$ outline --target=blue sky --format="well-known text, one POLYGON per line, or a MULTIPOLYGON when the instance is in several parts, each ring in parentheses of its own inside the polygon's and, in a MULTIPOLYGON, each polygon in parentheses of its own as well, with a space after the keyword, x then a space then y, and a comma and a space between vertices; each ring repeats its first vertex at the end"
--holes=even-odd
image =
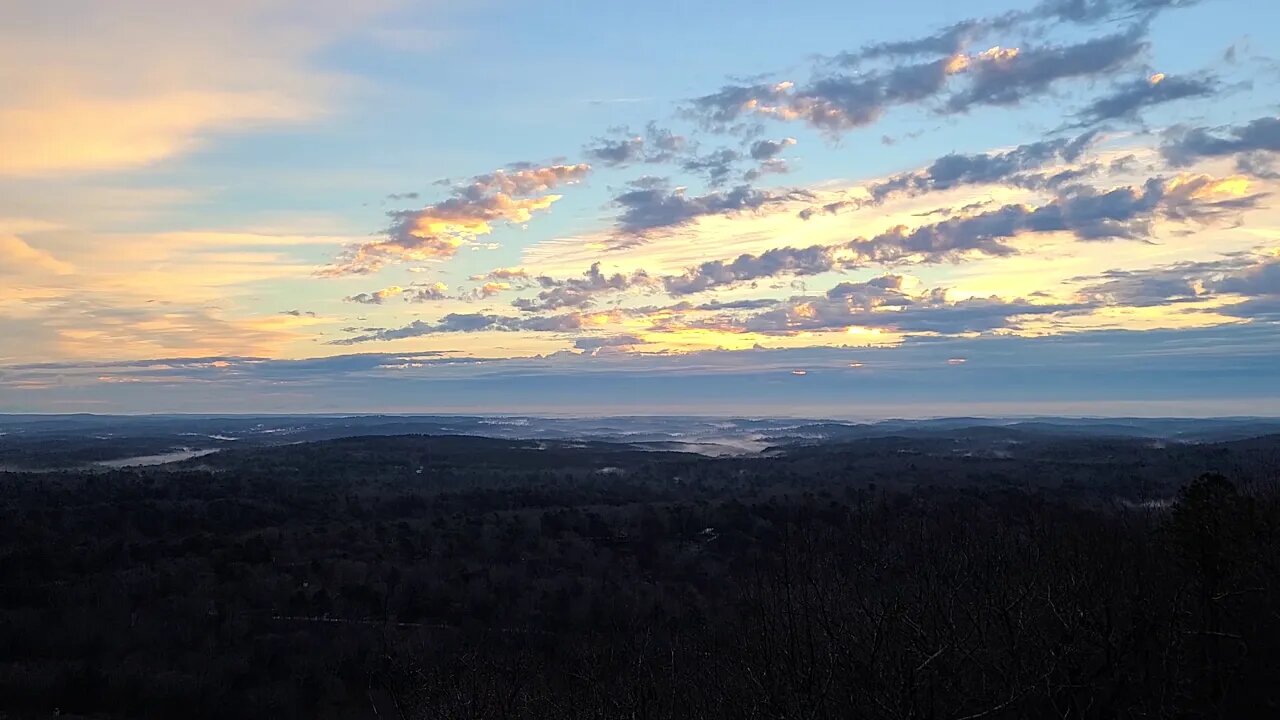
POLYGON ((1037 3, 762 3, 477 3, 244 0, 222 4, 60 1, 16 9, 0 36, 0 370, 0 412, 697 412, 858 417, 946 414, 1275 414, 1280 372, 1272 367, 1280 328, 1280 117, 1280 6, 1236 0, 1049 0, 1037 3))

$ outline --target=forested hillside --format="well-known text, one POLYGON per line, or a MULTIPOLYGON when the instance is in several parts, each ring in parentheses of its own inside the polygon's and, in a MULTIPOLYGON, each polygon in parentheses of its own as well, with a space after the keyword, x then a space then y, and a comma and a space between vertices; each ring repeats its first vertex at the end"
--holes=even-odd
POLYGON ((1278 437, 1205 445, 1156 445, 1144 440, 1055 439, 891 438, 793 447, 763 456, 717 459, 600 443, 411 436, 364 438, 235 450, 156 468, 0 474, 0 706, 11 717, 448 718, 727 718, 1270 717, 1280 710, 1280 495, 1276 492, 1278 437))

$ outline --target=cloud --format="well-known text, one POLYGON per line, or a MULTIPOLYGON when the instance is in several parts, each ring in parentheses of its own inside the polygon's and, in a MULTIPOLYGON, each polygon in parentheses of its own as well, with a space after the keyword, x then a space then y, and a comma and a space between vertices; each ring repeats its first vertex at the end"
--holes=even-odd
POLYGON ((594 145, 590 145, 584 148, 585 155, 593 161, 606 166, 620 166, 644 160, 644 148, 645 142, 642 136, 629 136, 619 139, 597 138, 594 145))
POLYGON ((1236 294, 1250 296, 1280 296, 1280 257, 1274 256, 1225 274, 1207 284, 1213 292, 1236 294))
POLYGON ((433 323, 418 320, 399 328, 380 328, 364 334, 332 341, 328 344, 346 346, 375 341, 389 341, 445 333, 465 333, 486 331, 507 332, 518 332, 523 331, 565 333, 581 330, 589 321, 589 316, 573 312, 554 316, 515 317, 478 313, 450 313, 433 323))
POLYGON ((721 148, 704 156, 695 156, 685 161, 682 165, 682 169, 688 172, 703 174, 711 187, 718 187, 724 184, 734 172, 736 164, 742 159, 742 154, 730 148, 721 148))
POLYGON ((1103 281, 1088 286, 1081 291, 1082 295, 1110 305, 1133 307, 1150 307, 1166 305, 1172 302, 1187 302, 1201 299, 1203 288, 1195 282, 1194 278, 1177 271, 1158 273, 1140 274, 1129 271, 1110 271, 1099 276, 1103 281))
POLYGON ((1113 269, 1099 275, 1073 278, 1086 283, 1079 291, 1080 296, 1094 302, 1137 307, 1152 307, 1236 296, 1249 299, 1245 302, 1214 308, 1214 312, 1252 318, 1252 312, 1264 308, 1268 316, 1280 295, 1280 256, 1249 253, 1234 253, 1214 260, 1185 262, 1134 270, 1113 269))
POLYGON ((34 247, 21 237, 15 234, 8 234, 0 227, 0 276, 9 275, 23 275, 33 272, 66 275, 74 272, 74 267, 69 263, 62 261, 46 250, 34 247))
POLYGON ((937 36, 896 46, 880 45, 876 51, 865 50, 837 56, 837 65, 856 65, 863 59, 877 55, 900 56, 935 53, 916 51, 949 49, 946 55, 933 60, 862 70, 856 74, 820 67, 812 80, 800 86, 791 81, 727 85, 718 91, 695 98, 685 107, 685 114, 701 122, 704 127, 719 132, 756 132, 762 120, 799 121, 832 136, 876 123, 888 109, 940 99, 956 84, 939 109, 945 113, 964 113, 980 106, 1011 106, 1050 91, 1060 81, 1098 77, 1126 66, 1146 49, 1146 23, 1138 20, 1123 32, 1070 44, 1019 48, 992 47, 982 52, 965 54, 960 46, 965 38, 983 24, 975 21, 951 28, 937 36))
POLYGON ((670 309, 677 310, 717 311, 730 310, 744 310, 768 308, 776 305, 777 300, 766 298, 729 301, 720 301, 714 300, 696 305, 686 302, 677 303, 670 309))
POLYGON ((785 159, 777 158, 778 159, 767 160, 761 163, 755 168, 749 169, 741 175, 743 182, 750 183, 755 181, 766 174, 784 174, 790 172, 790 165, 785 159))
POLYGON ((406 302, 417 303, 423 303, 443 300, 447 298, 448 286, 441 282, 436 282, 427 284, 413 284, 404 292, 404 298, 406 302))
POLYGON ((745 122, 766 119, 803 122, 830 135, 875 123, 889 107, 923 101, 935 96, 945 88, 949 76, 964 69, 955 65, 950 58, 915 65, 908 65, 854 75, 835 73, 820 76, 804 86, 797 86, 792 82, 725 86, 720 91, 694 99, 686 111, 709 128, 722 131, 731 130, 745 122))
POLYGON ((384 3, 342 3, 334 0, 210 3, 194 6, 127 0, 105 4, 88 0, 67 0, 62 2, 9 4, 0 34, 0 67, 15 69, 0 75, 0 175, 41 175, 134 169, 178 156, 206 144, 214 134, 311 120, 324 114, 352 81, 312 62, 314 57, 337 42, 360 34, 378 22, 384 3))
POLYGON ((594 336, 580 337, 574 340, 574 348, 594 354, 606 350, 632 347, 645 344, 643 339, 634 335, 627 335, 594 336))
POLYGON ((949 301, 943 289, 932 289, 915 296, 905 293, 900 286, 863 283, 859 288, 835 296, 794 298, 780 303, 772 309, 740 319, 722 318, 710 322, 725 330, 773 335, 792 335, 803 332, 852 330, 859 334, 882 332, 895 333, 932 333, 948 335, 991 331, 1016 327, 1017 318, 1083 312, 1095 307, 1087 303, 1037 303, 1022 298, 1006 299, 995 296, 949 301))
MULTIPOLYGON (((919 262, 940 262, 970 252, 994 256, 1006 256, 1016 253, 1005 241, 1023 233, 1070 232, 1080 240, 1133 239, 1145 237, 1149 227, 1149 219, 1166 195, 1164 181, 1154 180, 1141 187, 1121 187, 1103 191, 1087 186, 1077 186, 1066 189, 1049 202, 1041 206, 1011 205, 969 216, 957 217, 911 229, 901 225, 874 237, 856 240, 849 246, 856 256, 853 262, 895 262, 914 257, 919 262)), ((1189 197, 1176 204, 1186 213, 1200 201, 1189 197)))
POLYGON ((723 311, 719 315, 693 322, 692 326, 725 332, 788 336, 811 332, 844 331, 862 338, 870 338, 882 333, 924 333, 955 334, 990 331, 1017 327, 1017 318, 1085 312, 1096 307, 1096 300, 1066 303, 1036 302, 1022 298, 1006 299, 995 296, 949 300, 944 288, 918 289, 914 279, 895 274, 888 274, 865 281, 838 283, 821 296, 800 296, 780 301, 756 300, 737 303, 711 303, 689 309, 723 311))
MULTIPOLYGON (((319 320, 304 314, 296 316, 272 312, 265 315, 238 316, 214 307, 183 306, 166 303, 120 304, 100 293, 85 291, 73 297, 33 301, 27 307, 39 313, 40 328, 54 336, 59 358, 88 357, 100 359, 120 359, 155 356, 159 353, 177 355, 216 355, 247 351, 266 355, 278 353, 284 345, 304 336, 298 329, 318 324, 319 320)), ((7 346, 4 351, 48 357, 47 348, 7 346)), ((0 314, 0 323, 7 319, 0 314)))
POLYGON ((783 247, 769 250, 758 255, 743 254, 731 261, 708 261, 687 270, 683 274, 663 277, 661 281, 667 293, 674 296, 696 293, 716 287, 784 274, 805 276, 827 272, 836 267, 835 248, 824 246, 811 246, 804 248, 783 247))
POLYGON ((1007 182, 1020 173, 1040 169, 1059 161, 1074 162, 1095 139, 1097 134, 1090 132, 1075 137, 1041 141, 1018 146, 1008 151, 972 154, 951 153, 938 159, 921 171, 900 174, 869 186, 867 190, 873 203, 879 203, 891 196, 899 194, 914 195, 951 189, 959 186, 1007 182))
POLYGON ((361 304, 368 304, 381 305, 388 299, 401 296, 405 292, 403 287, 393 285, 383 289, 372 292, 367 292, 345 297, 343 301, 361 304))
POLYGON ((618 167, 638 163, 666 163, 675 161, 685 150, 688 144, 685 138, 659 126, 652 122, 647 125, 643 134, 635 134, 625 128, 618 128, 612 137, 597 137, 584 150, 586 157, 593 161, 609 167, 618 167))
POLYGON ((1081 125, 1091 125, 1113 120, 1136 120, 1140 112, 1149 107, 1184 99, 1213 96, 1222 89, 1221 83, 1212 75, 1188 76, 1168 76, 1158 73, 1144 79, 1140 79, 1116 86, 1109 94, 1095 100, 1079 113, 1081 125))
POLYGON ((471 281, 483 281, 504 282, 510 284, 514 287, 525 287, 534 281, 533 276, 526 270, 522 268, 507 268, 496 268, 485 273, 469 276, 471 281))
POLYGON ((650 177, 631 183, 626 191, 616 196, 613 203, 622 209, 617 226, 621 232, 631 234, 686 224, 700 217, 759 210, 770 205, 782 203, 797 197, 796 191, 781 193, 757 189, 747 185, 741 185, 726 191, 713 191, 700 195, 688 195, 683 187, 671 188, 667 180, 650 177))
POLYGON ((1264 192, 1254 192, 1254 185, 1246 177, 1234 176, 1219 178, 1201 174, 1181 174, 1164 182, 1160 190, 1160 201, 1164 216, 1176 220, 1195 220, 1205 222, 1224 215, 1231 215, 1256 206, 1268 195, 1264 192))
POLYGON ((962 113, 979 106, 993 105, 998 106, 1015 105, 1044 92, 1061 80, 1099 76, 1121 69, 1146 49, 1145 26, 1136 23, 1127 31, 1070 45, 1027 48, 1011 51, 981 53, 970 60, 966 70, 972 81, 966 88, 952 95, 945 103, 945 112, 962 113))
POLYGON ((372 292, 361 293, 343 298, 345 302, 372 305, 382 305, 388 300, 399 297, 407 302, 420 303, 446 299, 448 287, 443 283, 438 282, 429 284, 423 283, 415 283, 406 288, 396 285, 372 292))
POLYGON ((810 275, 873 264, 917 263, 930 264, 951 261, 973 254, 1004 258, 1018 253, 1007 241, 1022 234, 1064 232, 1082 241, 1147 240, 1154 217, 1207 222, 1220 216, 1255 206, 1262 196, 1250 193, 1247 181, 1239 177, 1219 179, 1201 175, 1181 175, 1170 179, 1154 178, 1139 186, 1125 186, 1102 190, 1081 184, 1062 188, 1050 201, 1038 206, 1011 204, 996 209, 912 227, 903 225, 840 246, 816 245, 803 248, 782 247, 756 255, 746 253, 731 261, 709 261, 687 269, 683 274, 663 277, 661 281, 668 294, 681 295, 781 275, 810 275))
POLYGON ((1255 321, 1262 321, 1272 323, 1280 323, 1280 295, 1271 294, 1246 300, 1217 310, 1222 314, 1255 321))
POLYGON ((859 50, 841 53, 834 59, 841 64, 853 66, 864 60, 888 57, 893 58, 924 55, 939 55, 950 56, 960 53, 968 43, 984 35, 998 25, 1009 25, 1017 15, 1009 14, 1003 20, 991 19, 976 19, 966 20, 946 27, 930 35, 906 40, 881 42, 869 45, 859 50))
POLYGON ((1258 163, 1264 159, 1262 153, 1280 153, 1280 117, 1263 117, 1238 126, 1214 129, 1201 127, 1191 128, 1175 128, 1167 133, 1160 150, 1165 159, 1174 165, 1188 165, 1202 158, 1241 154, 1241 171, 1259 167, 1258 163))
POLYGON ((1202 0, 1046 0, 1030 13, 1032 17, 1041 17, 1081 23, 1093 23, 1133 15, 1137 15, 1148 21, 1160 13, 1165 11, 1186 8, 1199 4, 1202 0))
POLYGON ((646 272, 640 271, 627 275, 620 273, 609 275, 602 273, 598 261, 580 278, 561 280, 542 275, 536 279, 543 289, 535 298, 522 298, 513 302, 513 306, 527 312, 555 310, 565 308, 587 308, 594 304, 596 295, 607 292, 622 291, 638 286, 648 286, 654 284, 646 272))
POLYGON ((505 282, 491 281, 485 283, 469 292, 464 298, 471 301, 489 298, 511 289, 512 285, 505 282))
MULTIPOLYGON (((1068 186, 1080 184, 1097 174, 1103 169, 1102 164, 1095 162, 1091 162, 1077 167, 1072 167, 1057 171, 1025 172, 1014 174, 1008 178, 1008 185, 1029 190, 1043 192, 1052 191, 1056 192, 1068 186)), ((1112 172, 1117 169, 1113 165, 1112 172)))
POLYGON ((215 129, 269 122, 298 121, 316 113, 272 92, 248 93, 184 90, 138 99, 100 99, 78 96, 45 99, 17 109, 0 109, 0 138, 22 142, 0 141, 0 174, 24 175, 117 169, 143 166, 190 150, 200 144, 202 134, 215 129))
POLYGON ((476 176, 471 183, 460 191, 459 195, 478 202, 492 195, 527 196, 548 191, 562 185, 580 181, 590 172, 591 166, 584 163, 570 165, 554 165, 542 167, 523 167, 517 170, 498 170, 494 172, 476 176))
POLYGON ((1236 165, 1240 172, 1265 180, 1280 180, 1280 172, 1277 168, 1277 157, 1273 154, 1263 151, 1244 152, 1238 156, 1236 165))
POLYGON ((771 140, 765 139, 756 141, 751 144, 749 152, 751 158, 760 161, 766 161, 774 159, 779 155, 788 147, 795 145, 798 142, 793 138, 788 137, 778 140, 771 140))
POLYGON ((1046 0, 1026 10, 1013 11, 990 17, 963 20, 921 37, 904 40, 873 43, 858 50, 841 53, 834 59, 840 64, 852 66, 868 60, 917 56, 952 56, 964 50, 966 46, 995 32, 1043 22, 1069 22, 1077 24, 1093 24, 1116 19, 1137 17, 1143 21, 1148 21, 1163 11, 1187 7, 1197 4, 1201 0, 1046 0))
POLYGON ((993 333, 964 337, 916 337, 888 347, 836 347, 671 353, 559 353, 544 357, 454 359, 423 353, 371 353, 291 360, 216 358, 225 367, 188 367, 172 355, 151 355, 137 365, 115 370, 167 383, 165 393, 141 393, 126 384, 96 383, 102 369, 71 364, 48 370, 0 369, 0 393, 10 411, 95 409, 116 412, 261 413, 265 398, 278 413, 421 412, 419 398, 430 397, 436 412, 607 415, 646 413, 833 417, 1045 414, 1187 416, 1267 414, 1278 399, 1271 389, 1280 386, 1280 336, 1271 325, 1239 324, 1198 329, 1145 331, 1104 330, 1035 337, 993 333), (42 381, 52 386, 37 397, 7 391, 16 383, 42 381), (808 370, 805 383, 784 382, 796 367, 808 370), (948 358, 966 358, 964 365, 948 366, 948 358))
POLYGON ((796 139, 788 137, 778 140, 759 140, 752 143, 749 148, 749 156, 758 162, 758 166, 745 172, 742 176, 744 181, 751 182, 766 174, 781 174, 789 172, 790 166, 786 159, 779 157, 785 149, 797 143, 796 139))
POLYGON ((393 222, 384 239, 351 246, 334 264, 319 273, 328 276, 373 273, 391 262, 453 258, 460 247, 493 232, 495 223, 518 224, 528 222, 536 212, 545 210, 560 199, 560 195, 538 195, 562 184, 577 182, 590 172, 590 166, 585 164, 525 168, 513 171, 503 170, 477 176, 467 185, 455 188, 452 197, 417 210, 390 212, 393 222))
POLYGON ((907 297, 903 292, 907 279, 904 275, 888 274, 863 282, 842 282, 829 289, 826 293, 827 298, 833 300, 842 300, 852 305, 868 308, 891 303, 887 300, 907 297))
POLYGON ((1244 188, 1234 179, 1219 180, 1205 176, 1181 176, 1169 180, 1155 178, 1138 187, 1120 187, 1104 190, 1082 185, 1065 187, 1049 202, 1041 206, 1011 205, 970 216, 954 218, 910 230, 902 226, 870 239, 855 241, 851 247, 861 260, 891 262, 915 255, 928 262, 937 262, 963 252, 974 251, 995 256, 1012 254, 1013 250, 1002 242, 1023 233, 1068 232, 1080 240, 1143 239, 1149 234, 1151 220, 1157 213, 1173 219, 1206 219, 1227 210, 1241 209, 1255 203, 1258 197, 1242 195, 1244 188))

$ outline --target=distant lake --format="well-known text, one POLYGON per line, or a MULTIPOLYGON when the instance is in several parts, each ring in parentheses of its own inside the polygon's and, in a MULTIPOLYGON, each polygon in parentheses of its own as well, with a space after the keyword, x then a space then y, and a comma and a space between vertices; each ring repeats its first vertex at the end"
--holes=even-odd
POLYGON ((117 468, 158 465, 182 461, 211 454, 220 451, 216 449, 193 449, 185 448, 183 449, 161 454, 147 455, 97 462, 96 465, 106 467, 117 468))

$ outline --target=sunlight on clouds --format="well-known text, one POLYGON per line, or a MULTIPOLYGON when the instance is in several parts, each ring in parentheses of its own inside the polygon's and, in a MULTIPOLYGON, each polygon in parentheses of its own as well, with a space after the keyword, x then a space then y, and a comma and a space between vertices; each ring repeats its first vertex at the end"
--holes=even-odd
MULTIPOLYGON (((1275 320, 1274 266, 1256 256, 1280 245, 1280 150, 1274 113, 1249 121, 1275 83, 1255 62, 1223 56, 1158 72, 1169 30, 1151 22, 1156 14, 1194 1, 1044 2, 912 40, 876 36, 870 45, 742 80, 742 67, 704 68, 676 97, 570 112, 555 72, 492 73, 528 49, 500 41, 433 58, 453 22, 481 22, 462 37, 503 38, 508 18, 401 0, 230 0, 226 2, 53 0, 8 4, 0 31, 0 331, 0 364, 21 360, 253 355, 280 359, 391 351, 375 372, 436 378, 461 371, 414 353, 435 353, 525 380, 555 365, 574 373, 641 366, 760 372, 809 389, 829 372, 875 374, 924 347, 927 372, 968 375, 992 365, 983 343, 1024 362, 1026 348, 1101 330, 1181 330, 1223 326, 1223 333, 1264 336, 1275 320), (804 350, 783 361, 765 350, 804 350)), ((563 44, 555 62, 593 62, 597 49, 563 44)), ((83 375, 102 386, 131 380, 115 367, 83 375)), ((799 38, 795 57, 835 49, 799 38)), ((234 376, 249 365, 238 361, 201 369, 234 376)), ((599 80, 628 69, 604 57, 599 80)), ((349 373, 347 360, 325 365, 324 373, 349 373)))
POLYGON ((0 320, 41 324, 47 332, 32 335, 17 350, 34 358, 62 353, 80 356, 96 352, 130 359, 161 351, 167 354, 248 353, 301 355, 309 352, 314 330, 337 322, 315 314, 279 315, 311 294, 313 262, 303 254, 315 248, 338 246, 352 238, 210 231, 145 234, 90 234, 46 223, 6 222, 2 227, 40 233, 41 242, 58 249, 57 257, 10 241, 10 236, 0 232, 0 276, 22 268, 22 281, 0 285, 0 320), (28 262, 9 261, 14 253, 28 262))
POLYGON ((1199 175, 1183 173, 1166 183, 1166 192, 1173 194, 1184 194, 1194 199, 1205 199, 1220 196, 1241 197, 1249 193, 1252 186, 1249 179, 1241 175, 1234 175, 1220 179, 1199 175))
POLYGON ((122 0, 106 3, 83 0, 59 0, 46 3, 10 3, 0 32, 0 174, 37 174, 129 169, 167 159, 193 148, 214 132, 307 119, 325 113, 339 90, 352 81, 336 72, 312 65, 313 57, 336 40, 368 30, 392 3, 381 0, 353 4, 334 1, 264 0, 211 3, 163 3, 152 0, 122 0))
POLYGON ((966 72, 975 62, 984 62, 996 64, 1007 63, 1018 56, 1021 51, 1017 48, 1003 48, 999 46, 995 46, 973 55, 968 55, 961 53, 955 54, 950 58, 945 66, 946 73, 950 75, 966 72))
POLYGON ((162 309, 130 310, 122 313, 106 308, 77 304, 70 308, 73 312, 55 315, 47 322, 57 333, 57 349, 65 357, 111 359, 136 359, 152 357, 230 355, 267 355, 277 352, 288 341, 298 336, 293 327, 272 321, 227 319, 214 310, 196 309, 169 311, 162 309))
MULTIPOLYGON (((493 229, 490 217, 441 216, 430 214, 424 214, 414 219, 410 234, 419 238, 443 236, 445 245, 436 253, 430 245, 417 251, 405 250, 405 259, 416 260, 451 256, 458 246, 466 242, 469 237, 492 234, 493 229)), ((558 195, 549 195, 535 198, 517 199, 504 195, 497 195, 494 211, 496 218, 515 223, 525 223, 531 220, 534 212, 547 209, 562 197, 558 195)))
POLYGON ((1088 314, 1073 315, 1051 320, 1024 318, 1018 335, 1042 335, 1103 329, 1147 330, 1166 329, 1188 329, 1245 323, 1240 319, 1215 312, 1236 303, 1236 299, 1214 298, 1205 300, 1168 305, 1147 307, 1131 307, 1125 306, 1101 307, 1088 314))
MULTIPOLYGON (((404 353, 411 352, 448 352, 460 357, 479 358, 508 357, 529 357, 565 351, 572 346, 572 341, 563 336, 557 336, 547 333, 524 333, 480 331, 465 333, 451 333, 392 340, 378 346, 379 351, 404 353)), ((314 345, 310 345, 292 357, 301 357, 317 354, 318 348, 314 345)), ((341 353, 331 349, 322 353, 330 355, 341 353)))
POLYGON ((328 323, 330 319, 305 315, 293 315, 281 313, 251 318, 235 321, 239 324, 257 331, 268 332, 287 332, 299 329, 311 327, 328 323))
POLYGON ((287 279, 304 280, 309 277, 313 268, 311 264, 294 260, 282 253, 227 254, 212 252, 208 253, 193 253, 181 259, 158 261, 140 268, 115 265, 99 269, 82 287, 85 291, 108 293, 116 295, 184 303, 226 300, 229 292, 245 292, 245 285, 287 279))
MULTIPOLYGON (((1280 240, 1280 208, 1265 206, 1246 211, 1227 227, 1206 227, 1166 220, 1155 220, 1151 226, 1150 242, 1075 242, 1063 233, 1047 233, 1017 238, 1009 244, 1019 250, 1019 254, 953 266, 919 267, 913 271, 928 283, 948 285, 951 298, 999 296, 1026 296, 1040 292, 1060 300, 1069 299, 1078 285, 1072 278, 1099 274, 1116 268, 1137 268, 1215 258, 1227 253, 1255 251, 1260 243, 1280 240)), ((1191 176, 1181 176, 1168 183, 1173 192, 1190 189, 1198 197, 1236 197, 1275 187, 1237 177, 1196 185, 1187 180, 1191 176)))
POLYGON ((308 254, 315 249, 337 246, 353 239, 345 236, 275 235, 249 231, 186 231, 151 234, 68 234, 61 242, 69 258, 86 270, 76 281, 76 289, 85 292, 104 291, 181 302, 200 302, 226 297, 227 288, 271 280, 309 278, 315 268, 308 254))
MULTIPOLYGON (((255 247, 260 246, 283 247, 308 246, 335 246, 356 240, 354 236, 337 236, 317 234, 279 233, 247 231, 183 231, 158 233, 148 238, 145 244, 154 246, 159 244, 161 251, 171 253, 184 247, 255 247)), ((116 235, 117 238, 127 239, 127 236, 116 235)))
POLYGON ((205 130, 252 122, 295 120, 314 115, 314 109, 300 106, 286 98, 264 93, 199 92, 186 91, 133 99, 103 99, 80 97, 61 99, 43 99, 40 105, 0 110, 0 174, 22 174, 113 169, 145 165, 193 148, 205 130))
MULTIPOLYGON (((317 275, 330 278, 374 273, 393 263, 452 259, 461 247, 474 243, 477 238, 491 234, 496 223, 519 226, 529 222, 535 211, 546 211, 563 196, 556 194, 538 195, 560 185, 576 184, 592 170, 588 163, 560 164, 511 170, 502 169, 473 177, 467 183, 454 185, 448 198, 416 209, 390 212, 393 222, 383 239, 357 243, 346 248, 333 264, 318 270, 317 275)), ((484 249, 498 249, 495 244, 484 249)))
POLYGON ((645 340, 644 351, 684 353, 708 350, 745 350, 757 347, 775 349, 815 347, 890 347, 900 344, 904 339, 903 335, 880 329, 851 334, 843 330, 816 332, 805 331, 787 335, 757 333, 728 328, 691 327, 672 324, 659 329, 627 330, 645 340))
MULTIPOLYGON (((656 286, 641 283, 618 295, 619 309, 578 314, 579 340, 570 332, 541 332, 535 327, 511 333, 519 343, 538 343, 564 350, 575 346, 592 354, 692 353, 709 350, 859 346, 890 347, 903 343, 908 335, 965 338, 987 335, 1034 336, 1110 328, 1143 329, 1196 328, 1241 322, 1219 310, 1234 300, 1216 299, 1158 307, 1092 307, 1098 301, 1076 297, 1085 276, 1119 266, 1131 267, 1204 258, 1207 246, 1225 252, 1249 250, 1257 245, 1257 228, 1276 221, 1271 209, 1252 202, 1214 205, 1225 199, 1254 198, 1269 187, 1237 174, 1214 175, 1187 171, 1162 178, 1157 185, 1148 184, 1149 173, 1126 183, 1102 177, 1095 200, 1108 203, 1107 188, 1115 188, 1118 202, 1147 197, 1171 210, 1142 219, 1140 240, 1084 238, 1069 229, 1016 231, 1006 242, 1015 252, 1007 256, 974 256, 956 264, 897 262, 912 266, 912 275, 895 278, 893 285, 861 285, 862 289, 892 287, 891 303, 860 300, 841 312, 842 301, 824 294, 829 285, 864 271, 826 272, 801 278, 775 277, 715 292, 715 302, 651 308, 656 286), (1232 214, 1246 218, 1254 233, 1239 232, 1232 214), (777 305, 750 305, 773 298, 777 305), (736 310, 726 302, 747 301, 736 310)), ((646 234, 644 241, 605 255, 617 267, 654 271, 779 247, 779 237, 796 246, 843 243, 897 226, 920 227, 951 217, 970 217, 1002 207, 1032 210, 1056 206, 1053 192, 989 183, 889 198, 883 205, 848 203, 849 198, 866 198, 868 184, 847 184, 808 191, 811 198, 769 211, 707 216, 671 232, 646 234), (839 209, 799 218, 798 209, 835 202, 839 209)), ((602 234, 540 244, 525 254, 521 269, 475 275, 476 282, 500 276, 526 284, 559 264, 568 269, 561 277, 581 275, 580 262, 601 260, 597 246, 609 237, 602 234)), ((448 347, 485 356, 475 333, 442 333, 455 339, 448 347)), ((415 348, 440 347, 440 339, 398 340, 415 348)), ((1109 151, 1117 159, 1142 152, 1109 151)), ((837 250, 835 254, 852 258, 851 250, 837 250)), ((1087 212, 1107 209, 1103 206, 1085 206, 1087 212)), ((1134 161, 1117 165, 1125 173, 1134 161)))
POLYGON ((731 259, 746 252, 756 254, 781 246, 837 245, 860 236, 872 236, 899 225, 914 226, 931 221, 927 214, 940 208, 961 208, 975 203, 1000 204, 1034 200, 1036 195, 1028 190, 993 184, 936 191, 923 196, 895 198, 881 205, 844 209, 837 213, 817 213, 803 220, 798 213, 806 208, 867 198, 866 183, 843 183, 810 190, 814 199, 781 203, 769 210, 702 217, 682 228, 646 233, 640 242, 602 255, 602 250, 612 246, 607 232, 555 239, 534 243, 525 249, 520 263, 532 273, 559 276, 578 274, 598 260, 610 271, 631 272, 642 269, 651 273, 678 274, 687 268, 712 259, 731 259))
POLYGON ((60 259, 47 250, 32 246, 29 241, 21 236, 36 233, 47 232, 59 228, 55 224, 41 221, 0 218, 0 276, 20 276, 38 274, 46 274, 65 275, 73 272, 74 268, 71 264, 60 259))

